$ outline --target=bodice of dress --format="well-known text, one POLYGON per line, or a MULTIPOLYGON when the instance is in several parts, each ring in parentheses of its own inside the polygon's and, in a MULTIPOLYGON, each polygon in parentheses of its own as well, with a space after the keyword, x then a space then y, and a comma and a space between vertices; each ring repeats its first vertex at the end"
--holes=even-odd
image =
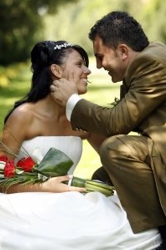
POLYGON ((21 149, 18 155, 18 159, 28 155, 32 156, 33 155, 35 150, 37 149, 42 155, 42 157, 44 157, 48 150, 52 147, 53 147, 62 151, 69 157, 71 158, 74 163, 70 169, 68 173, 68 174, 72 174, 74 171, 81 157, 82 151, 82 140, 80 137, 72 136, 39 136, 32 139, 24 141, 22 145, 21 149))

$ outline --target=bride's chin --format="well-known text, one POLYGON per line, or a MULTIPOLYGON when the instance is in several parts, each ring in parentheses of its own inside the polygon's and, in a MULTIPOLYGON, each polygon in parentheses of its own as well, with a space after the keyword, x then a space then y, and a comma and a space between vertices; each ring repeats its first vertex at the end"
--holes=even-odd
POLYGON ((78 89, 78 94, 81 95, 87 93, 87 87, 83 87, 83 88, 78 89))

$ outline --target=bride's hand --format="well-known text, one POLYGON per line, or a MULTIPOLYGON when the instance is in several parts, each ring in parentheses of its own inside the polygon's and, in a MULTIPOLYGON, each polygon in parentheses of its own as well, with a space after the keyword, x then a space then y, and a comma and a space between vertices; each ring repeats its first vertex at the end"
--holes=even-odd
POLYGON ((76 94, 78 93, 77 88, 75 81, 77 81, 74 78, 72 73, 66 78, 68 79, 62 78, 58 80, 54 80, 51 86, 50 87, 52 97, 56 103, 57 101, 57 103, 62 106, 66 106, 66 104, 71 95, 76 93, 76 94))
POLYGON ((71 177, 67 175, 65 176, 53 177, 41 184, 42 190, 42 191, 47 192, 55 192, 57 193, 62 192, 73 191, 84 192, 87 190, 84 188, 77 187, 66 185, 68 184, 61 183, 67 181, 68 181, 72 178, 71 177))

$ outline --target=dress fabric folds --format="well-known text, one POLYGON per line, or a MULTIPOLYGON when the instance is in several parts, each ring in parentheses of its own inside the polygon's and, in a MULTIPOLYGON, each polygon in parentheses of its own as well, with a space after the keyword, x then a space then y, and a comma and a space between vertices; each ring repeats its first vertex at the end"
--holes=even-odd
MULTIPOLYGON (((141 250, 149 250, 154 249, 161 244, 161 239, 158 230, 153 229, 139 234, 133 234, 127 219, 126 215, 115 192, 114 196, 106 197, 98 192, 92 192, 87 194, 83 194, 76 192, 54 193, 34 192, 25 192, 27 193, 5 194, 0 194, 0 250, 64 250, 141 250)), ((23 143, 23 148, 31 155, 35 147, 39 147, 43 155, 47 152, 50 147, 55 147, 65 152, 74 162, 72 169, 73 172, 81 156, 82 148, 82 142, 80 138, 76 137, 37 137, 32 140, 23 143)))

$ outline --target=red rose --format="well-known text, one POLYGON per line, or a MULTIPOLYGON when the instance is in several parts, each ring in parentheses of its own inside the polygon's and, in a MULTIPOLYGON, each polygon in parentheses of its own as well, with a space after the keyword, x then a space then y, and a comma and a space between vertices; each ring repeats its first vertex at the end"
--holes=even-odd
POLYGON ((23 158, 18 161, 17 166, 17 167, 21 167, 24 171, 29 172, 31 172, 33 167, 36 165, 36 164, 31 157, 27 157, 29 158, 23 158))
POLYGON ((7 162, 8 160, 7 156, 5 155, 1 155, 0 157, 0 161, 7 162))
POLYGON ((15 174, 15 168, 14 161, 12 160, 8 160, 10 161, 7 161, 5 166, 4 169, 4 176, 8 178, 13 177, 15 174))

